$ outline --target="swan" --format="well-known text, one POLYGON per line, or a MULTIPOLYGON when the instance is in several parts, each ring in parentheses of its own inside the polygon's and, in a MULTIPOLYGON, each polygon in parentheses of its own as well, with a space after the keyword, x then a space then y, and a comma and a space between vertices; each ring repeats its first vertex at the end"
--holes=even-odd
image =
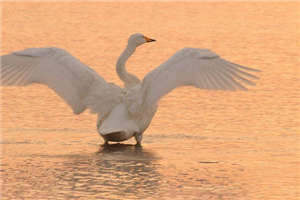
POLYGON ((248 90, 243 84, 252 85, 256 84, 250 79, 259 79, 251 72, 259 72, 260 70, 250 68, 235 64, 224 59, 212 51, 207 49, 191 48, 184 48, 178 51, 166 61, 158 67, 146 75, 142 81, 136 76, 128 72, 125 66, 128 59, 136 50, 140 45, 156 41, 139 33, 130 36, 126 47, 118 59, 116 65, 116 71, 119 77, 124 83, 123 88, 106 81, 93 70, 74 57, 64 49, 54 47, 38 48, 30 48, 1 56, 1 86, 26 86, 34 83, 43 84, 54 90, 72 109, 75 114, 79 114, 88 109, 93 113, 98 114, 97 123, 97 131, 104 140, 104 144, 108 144, 109 141, 116 142, 124 141, 134 137, 137 145, 141 145, 143 134, 149 125, 157 110, 159 100, 168 93, 177 87, 186 86, 192 86, 203 89, 212 90, 248 90))

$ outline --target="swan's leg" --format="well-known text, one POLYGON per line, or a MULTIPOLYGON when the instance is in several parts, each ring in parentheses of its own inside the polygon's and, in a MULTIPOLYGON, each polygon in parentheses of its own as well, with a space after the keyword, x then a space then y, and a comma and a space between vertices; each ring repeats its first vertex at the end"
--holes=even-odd
POLYGON ((109 144, 108 140, 105 140, 103 144, 100 146, 104 146, 109 145, 109 144))
MULTIPOLYGON (((102 122, 100 117, 98 114, 97 125, 97 130, 99 133, 101 135, 99 131, 100 126, 102 122)), ((100 146, 104 146, 109 145, 109 144, 108 140, 104 139, 104 143, 100 146)))
POLYGON ((98 115, 97 124, 97 130, 99 130, 101 124, 101 120, 98 115))
POLYGON ((143 137, 143 134, 141 133, 136 133, 135 135, 135 139, 137 143, 136 144, 137 146, 141 146, 141 142, 143 137))

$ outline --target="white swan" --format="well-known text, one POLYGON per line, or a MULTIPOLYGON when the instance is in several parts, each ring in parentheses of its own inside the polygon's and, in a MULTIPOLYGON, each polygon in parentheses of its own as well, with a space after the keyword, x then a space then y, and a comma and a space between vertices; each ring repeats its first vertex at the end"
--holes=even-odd
POLYGON ((106 144, 110 141, 124 141, 134 136, 136 140, 137 144, 141 144, 143 133, 149 125, 153 117, 156 112, 159 99, 174 89, 181 86, 193 86, 204 89, 223 90, 246 90, 242 83, 251 85, 255 85, 249 78, 258 79, 257 77, 245 71, 260 71, 258 70, 234 64, 221 58, 213 52, 207 49, 185 48, 181 49, 165 62, 154 70, 147 74, 145 78, 141 81, 134 75, 127 72, 125 65, 126 61, 135 51, 137 47, 145 43, 156 41, 138 33, 130 36, 127 47, 118 59, 116 66, 116 70, 120 78, 124 83, 126 87, 122 88, 112 83, 107 82, 93 70, 85 65, 66 51, 55 47, 43 48, 31 48, 1 56, 1 85, 10 86, 22 86, 34 83, 44 84, 53 89, 73 110, 74 114, 80 114, 86 109, 90 109, 92 113, 98 114, 97 129, 99 133, 104 139, 106 144))

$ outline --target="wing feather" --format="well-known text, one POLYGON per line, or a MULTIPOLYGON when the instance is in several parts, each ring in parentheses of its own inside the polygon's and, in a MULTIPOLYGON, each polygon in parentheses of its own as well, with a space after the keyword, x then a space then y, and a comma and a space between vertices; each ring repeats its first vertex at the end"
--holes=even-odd
MULTIPOLYGON (((251 85, 256 85, 255 83, 250 80, 247 79, 238 74, 235 70, 234 72, 234 69, 225 67, 224 68, 220 68, 220 71, 224 71, 222 72, 225 73, 223 72, 228 73, 233 77, 241 81, 246 84, 251 85)), ((224 61, 216 60, 218 61, 214 61, 221 64, 225 62, 224 61)), ((253 75, 251 75, 255 77, 250 77, 252 78, 257 79, 259 78, 253 75)))
POLYGON ((89 108, 92 112, 106 115, 116 103, 120 102, 121 94, 121 88, 113 84, 108 83, 93 70, 81 62, 66 51, 65 50, 53 47, 47 48, 31 48, 1 56, 1 85, 6 86, 25 86, 33 83, 37 83, 46 85, 52 89, 70 105, 74 113, 78 114, 89 108))
POLYGON ((210 85, 210 89, 218 89, 216 90, 220 89, 221 89, 221 88, 218 82, 217 83, 217 79, 215 78, 213 73, 208 73, 207 71, 207 77, 209 81, 210 85))
POLYGON ((19 79, 29 70, 26 67, 22 66, 21 68, 17 70, 15 69, 11 72, 7 79, 7 85, 14 84, 15 82, 16 86, 19 81, 19 79))
POLYGON ((259 72, 259 70, 250 68, 227 61, 219 57, 218 55, 211 51, 206 49, 185 48, 178 51, 164 63, 146 75, 142 84, 142 88, 144 93, 144 102, 148 105, 156 104, 159 100, 161 98, 169 92, 178 87, 190 85, 203 89, 218 90, 247 90, 247 88, 242 84, 255 85, 255 83, 248 79, 258 79, 258 77, 249 72, 259 72))
POLYGON ((233 63, 229 61, 225 61, 227 62, 242 69, 243 69, 256 72, 261 72, 261 70, 251 68, 247 67, 234 63, 233 63))
POLYGON ((218 83, 219 87, 218 89, 222 90, 226 89, 227 90, 231 90, 230 87, 230 85, 226 84, 223 80, 223 78, 221 74, 215 71, 211 73, 213 74, 212 75, 215 81, 218 83))
POLYGON ((233 91, 236 90, 235 85, 235 84, 232 80, 225 78, 228 76, 227 72, 223 71, 223 73, 219 72, 215 70, 215 73, 219 75, 220 81, 222 81, 225 87, 228 89, 233 91))
POLYGON ((242 75, 248 76, 249 78, 258 79, 259 79, 258 77, 247 72, 243 71, 239 69, 233 65, 229 63, 225 63, 228 61, 222 60, 224 65, 226 65, 224 66, 234 71, 235 72, 236 72, 242 75))

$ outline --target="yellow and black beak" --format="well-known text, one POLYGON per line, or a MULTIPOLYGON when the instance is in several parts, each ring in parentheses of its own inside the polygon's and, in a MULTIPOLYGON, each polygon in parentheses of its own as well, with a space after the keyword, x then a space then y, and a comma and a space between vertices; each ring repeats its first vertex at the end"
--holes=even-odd
POLYGON ((147 43, 148 42, 153 42, 157 40, 149 38, 145 36, 144 37, 147 43))

